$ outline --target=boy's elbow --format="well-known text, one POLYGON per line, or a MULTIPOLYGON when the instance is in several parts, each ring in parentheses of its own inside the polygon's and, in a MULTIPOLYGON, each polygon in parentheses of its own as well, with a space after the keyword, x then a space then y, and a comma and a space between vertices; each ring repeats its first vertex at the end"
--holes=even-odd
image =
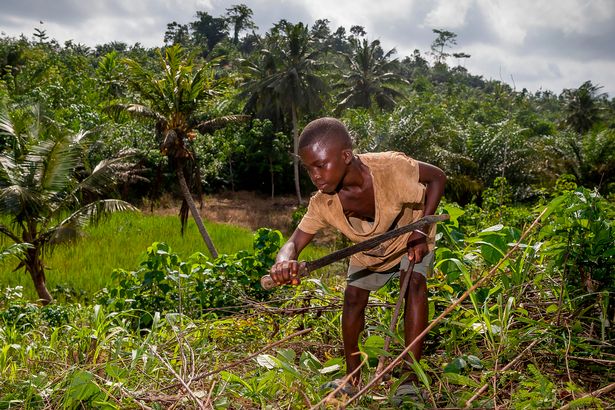
POLYGON ((433 167, 436 169, 434 177, 436 177, 434 179, 443 187, 445 186, 447 181, 447 177, 444 171, 438 167, 433 167))

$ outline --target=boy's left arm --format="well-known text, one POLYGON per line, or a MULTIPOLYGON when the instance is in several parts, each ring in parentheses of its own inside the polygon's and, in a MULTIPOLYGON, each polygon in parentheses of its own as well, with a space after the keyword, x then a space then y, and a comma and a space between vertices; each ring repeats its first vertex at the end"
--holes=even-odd
MULTIPOLYGON (((446 182, 446 174, 439 168, 430 164, 418 161, 419 169, 419 182, 425 185, 424 216, 430 215, 434 214, 443 195, 446 182)), ((422 232, 415 231, 408 239, 408 256, 409 260, 413 260, 417 263, 421 262, 423 258, 428 252, 426 237, 422 232)))

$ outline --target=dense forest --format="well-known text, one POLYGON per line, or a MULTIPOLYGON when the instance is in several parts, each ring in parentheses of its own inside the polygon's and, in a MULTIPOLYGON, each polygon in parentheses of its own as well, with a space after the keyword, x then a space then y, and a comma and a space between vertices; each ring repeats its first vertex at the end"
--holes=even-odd
MULTIPOLYGON (((254 250, 220 255, 207 226, 207 208, 199 205, 203 195, 248 190, 266 196, 292 195, 298 201, 294 219, 299 218, 314 188, 297 160, 298 135, 305 124, 321 116, 341 118, 351 132, 357 152, 400 151, 445 170, 448 180, 440 211, 450 215, 450 221, 440 226, 435 278, 430 283, 430 320, 451 304, 459 303, 446 319, 437 321, 418 373, 430 396, 420 407, 554 408, 572 403, 571 408, 611 408, 614 404, 615 243, 612 223, 615 194, 615 101, 589 79, 574 89, 531 91, 469 73, 462 62, 472 57, 463 51, 454 32, 434 27, 433 42, 405 57, 385 48, 360 26, 333 28, 326 19, 306 23, 281 20, 259 35, 250 8, 236 4, 217 17, 198 10, 191 22, 169 22, 158 49, 116 42, 89 47, 70 40, 60 45, 39 26, 30 37, 0 37, 0 260, 11 261, 9 276, 25 273, 32 278, 40 303, 26 300, 19 289, 1 286, 0 305, 0 408, 251 408, 386 407, 389 383, 349 402, 329 397, 317 387, 341 369, 338 304, 341 296, 336 279, 326 272, 296 288, 268 292, 258 287, 258 280, 271 264, 283 236, 265 226, 254 234, 254 250), (145 250, 145 261, 134 271, 118 266, 108 287, 84 298, 61 297, 46 287, 46 259, 60 244, 78 242, 83 227, 115 212, 154 208, 169 194, 181 202, 179 229, 183 232, 193 220, 208 252, 183 260, 164 244, 165 237, 145 250)), ((370 335, 363 346, 368 369, 382 353, 382 339, 397 292, 391 287, 375 296, 370 335)))

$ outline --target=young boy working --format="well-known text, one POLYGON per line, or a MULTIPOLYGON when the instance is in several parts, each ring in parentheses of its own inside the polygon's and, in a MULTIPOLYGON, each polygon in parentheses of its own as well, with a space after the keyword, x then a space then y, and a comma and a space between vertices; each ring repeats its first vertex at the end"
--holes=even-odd
MULTIPOLYGON (((300 282, 298 256, 319 230, 332 225, 353 242, 360 242, 395 228, 409 224, 425 215, 434 213, 443 194, 446 178, 442 170, 434 166, 414 160, 401 153, 393 152, 353 155, 351 138, 344 124, 333 118, 320 118, 309 123, 300 135, 299 152, 302 163, 318 191, 310 200, 307 211, 297 228, 280 250, 270 272, 272 279, 279 285, 289 283, 295 285, 300 282)), ((393 276, 408 269, 409 261, 415 262, 406 295, 404 318, 406 347, 426 328, 428 318, 426 277, 432 267, 435 225, 424 232, 415 231, 396 238, 373 249, 353 255, 350 260, 342 314, 342 332, 347 375, 351 373, 361 364, 358 341, 365 324, 365 310, 371 290, 379 290, 393 276)), ((422 339, 411 351, 415 361, 421 358, 423 343, 422 339)), ((354 386, 358 386, 360 378, 358 372, 349 380, 354 386)), ((415 376, 411 376, 408 383, 416 382, 415 376)), ((353 389, 345 389, 349 394, 353 389)))

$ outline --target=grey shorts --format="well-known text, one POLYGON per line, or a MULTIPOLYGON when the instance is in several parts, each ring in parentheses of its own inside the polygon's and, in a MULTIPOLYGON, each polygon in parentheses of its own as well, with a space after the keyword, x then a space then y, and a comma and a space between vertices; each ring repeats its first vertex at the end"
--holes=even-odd
MULTIPOLYGON (((347 284, 363 289, 373 291, 377 290, 384 286, 391 278, 399 276, 400 271, 408 269, 409 261, 405 254, 399 264, 384 272, 375 272, 370 270, 363 266, 354 265, 350 265, 348 269, 347 284)), ((422 274, 425 278, 432 273, 434 261, 434 251, 427 253, 420 263, 415 264, 413 271, 422 274)))

